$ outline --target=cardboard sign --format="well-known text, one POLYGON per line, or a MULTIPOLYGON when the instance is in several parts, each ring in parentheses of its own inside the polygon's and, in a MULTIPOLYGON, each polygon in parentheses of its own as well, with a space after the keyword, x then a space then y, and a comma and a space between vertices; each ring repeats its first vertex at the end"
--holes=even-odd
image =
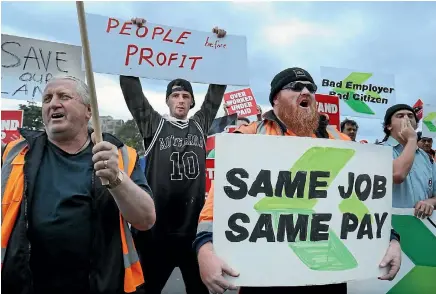
POLYGON ((413 106, 415 112, 417 116, 418 120, 421 120, 423 116, 423 101, 420 99, 418 99, 413 106))
POLYGON ((422 136, 431 138, 436 139, 436 105, 425 104, 423 107, 423 111, 422 130, 422 136))
POLYGON ((339 98, 336 96, 327 95, 319 94, 315 94, 315 96, 317 107, 318 112, 321 114, 327 115, 329 119, 329 125, 334 126, 339 132, 340 130, 340 117, 339 98))
POLYGON ((433 293, 435 285, 433 278, 426 277, 434 277, 436 273, 436 256, 433 249, 436 248, 436 214, 434 211, 431 217, 424 219, 419 219, 414 216, 414 209, 393 209, 392 222, 393 228, 400 234, 401 238, 402 259, 400 269, 394 280, 390 281, 382 281, 377 279, 373 279, 353 282, 348 283, 347 288, 349 294, 365 294, 369 293, 373 294, 414 293, 433 293))
POLYGON ((19 138, 20 136, 18 129, 23 126, 23 110, 1 110, 1 137, 2 143, 6 144, 10 142, 19 138))
POLYGON ((231 92, 224 94, 224 103, 228 104, 227 110, 229 115, 237 113, 238 117, 245 117, 254 115, 258 115, 257 105, 251 90, 250 88, 240 90, 231 92))
POLYGON ((216 140, 214 191, 214 219, 213 223, 214 249, 217 255, 240 274, 238 278, 225 277, 237 286, 251 286, 256 287, 318 285, 344 282, 352 280, 375 279, 382 274, 387 273, 387 269, 380 269, 379 265, 389 245, 391 226, 392 194, 392 149, 372 144, 357 144, 353 142, 297 137, 218 134, 216 140), (244 150, 236 155, 236 150, 244 150), (262 160, 256 160, 261 155, 262 160))
POLYGON ((342 116, 348 116, 383 119, 387 109, 396 103, 396 93, 394 83, 394 75, 375 73, 362 72, 348 69, 325 67, 321 67, 321 80, 319 93, 338 96, 340 100, 340 108, 342 116))
POLYGON ((93 67, 94 72, 118 75, 125 75, 156 79, 171 80, 178 78, 184 78, 191 82, 227 85, 249 85, 246 36, 227 35, 223 38, 217 38, 216 34, 181 28, 149 23, 142 27, 138 27, 131 22, 116 18, 90 14, 86 14, 93 67))
POLYGON ((1 74, 2 81, 1 84, 1 91, 2 98, 25 100, 41 101, 41 96, 48 81, 57 76, 73 76, 84 81, 85 75, 80 66, 82 51, 80 46, 76 46, 33 39, 3 34, 2 33, 1 58, 2 69, 1 74))
POLYGON ((211 187, 211 184, 214 179, 214 175, 215 159, 211 158, 207 158, 206 161, 206 195, 207 195, 211 187))

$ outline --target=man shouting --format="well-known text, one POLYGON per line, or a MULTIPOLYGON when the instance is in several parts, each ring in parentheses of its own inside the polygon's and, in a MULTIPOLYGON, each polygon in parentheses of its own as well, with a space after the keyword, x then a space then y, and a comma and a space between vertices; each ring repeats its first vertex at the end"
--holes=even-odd
MULTIPOLYGON (((161 293, 174 268, 179 266, 183 276, 187 293, 197 294, 208 293, 207 289, 201 281, 195 252, 191 247, 196 234, 198 218, 205 201, 205 160, 206 156, 205 143, 206 136, 222 101, 226 86, 222 85, 210 85, 200 110, 188 119, 188 113, 195 105, 194 94, 190 82, 183 79, 177 79, 170 82, 167 87, 165 100, 168 106, 170 115, 163 116, 154 110, 143 93, 139 78, 133 77, 120 76, 120 83, 125 100, 144 140, 146 158, 147 162, 146 177, 153 192, 156 209, 156 224, 150 233, 136 232, 135 239, 142 262, 146 282, 145 289, 147 294, 161 293)), ((227 34, 224 30, 214 28, 213 32, 221 38, 227 34)), ((134 24, 142 27, 145 23, 145 19, 131 19, 134 24)))
MULTIPOLYGON (((316 136, 319 120, 319 116, 316 110, 315 92, 317 88, 311 76, 306 70, 299 68, 289 68, 277 74, 271 82, 270 102, 273 107, 271 111, 265 113, 262 121, 257 121, 250 124, 241 126, 234 132, 244 134, 251 134, 306 137, 334 139, 338 139, 350 141, 349 137, 333 129, 326 130, 326 135, 316 136)), ((214 188, 212 183, 206 203, 200 215, 197 236, 194 245, 198 253, 198 260, 202 279, 211 293, 223 293, 228 289, 235 290, 235 286, 231 284, 224 278, 223 273, 237 278, 239 274, 216 255, 213 246, 213 235, 212 231, 214 214, 214 188)), ((239 294, 295 294, 306 293, 310 291, 340 294, 347 294, 347 287, 345 283, 328 285, 295 287, 241 287, 239 294)), ((391 271, 386 275, 379 279, 393 279, 399 270, 401 257, 401 249, 398 241, 399 237, 396 233, 392 231, 390 246, 380 266, 384 267, 389 266, 391 271)))

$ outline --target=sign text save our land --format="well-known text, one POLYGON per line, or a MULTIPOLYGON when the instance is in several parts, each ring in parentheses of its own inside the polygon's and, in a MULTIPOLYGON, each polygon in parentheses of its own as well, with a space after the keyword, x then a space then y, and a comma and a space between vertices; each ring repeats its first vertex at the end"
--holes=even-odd
POLYGON ((83 80, 85 75, 81 68, 80 62, 82 53, 80 46, 76 46, 34 39, 2 34, 1 47, 1 76, 2 80, 1 85, 1 94, 3 98, 40 101, 42 92, 48 81, 54 77, 67 75, 76 77, 83 80))
POLYGON ((216 139, 216 149, 214 183, 214 246, 216 253, 241 274, 238 278, 230 278, 237 286, 293 286, 338 283, 350 280, 375 278, 381 274, 379 266, 388 246, 391 226, 392 182, 392 159, 391 150, 383 146, 357 144, 352 142, 306 138, 298 138, 267 136, 235 136, 231 134, 217 134, 216 139), (239 150, 243 146, 251 146, 235 158, 233 150, 239 150), (370 157, 373 164, 365 164, 370 157), (256 160, 261 153, 262 160, 256 160), (264 146, 269 146, 266 153, 264 146))
POLYGON ((118 18, 90 14, 86 14, 88 26, 88 32, 94 71, 100 73, 129 75, 147 78, 168 80, 183 78, 192 82, 228 85, 249 85, 246 37, 242 36, 227 35, 223 38, 219 38, 212 33, 148 23, 139 28, 130 21, 125 21, 118 18))

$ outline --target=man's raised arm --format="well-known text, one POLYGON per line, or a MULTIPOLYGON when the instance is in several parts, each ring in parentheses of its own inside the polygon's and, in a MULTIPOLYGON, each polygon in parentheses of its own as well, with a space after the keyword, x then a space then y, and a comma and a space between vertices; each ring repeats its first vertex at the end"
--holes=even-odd
POLYGON ((143 93, 142 87, 139 78, 135 77, 127 76, 120 76, 120 84, 123 94, 125 100, 129 110, 133 117, 136 123, 143 138, 149 138, 153 136, 156 131, 160 121, 161 115, 157 112, 152 107, 143 93))

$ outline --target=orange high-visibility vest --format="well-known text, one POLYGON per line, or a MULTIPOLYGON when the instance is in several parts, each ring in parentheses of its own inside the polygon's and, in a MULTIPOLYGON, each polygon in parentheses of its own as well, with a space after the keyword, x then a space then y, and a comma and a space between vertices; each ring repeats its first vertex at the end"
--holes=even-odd
MULTIPOLYGON (((1 263, 3 263, 9 240, 19 212, 24 191, 24 173, 25 155, 28 150, 27 141, 20 139, 11 142, 7 145, 2 156, 3 164, 1 172, 2 195, 1 236, 1 263)), ((120 214, 120 227, 124 266, 124 291, 128 293, 135 292, 137 287, 144 283, 142 268, 140 264, 138 255, 127 223, 120 214)), ((130 177, 135 166, 137 154, 133 148, 124 145, 122 148, 118 149, 119 157, 123 159, 119 161, 119 168, 125 172, 130 177)))

